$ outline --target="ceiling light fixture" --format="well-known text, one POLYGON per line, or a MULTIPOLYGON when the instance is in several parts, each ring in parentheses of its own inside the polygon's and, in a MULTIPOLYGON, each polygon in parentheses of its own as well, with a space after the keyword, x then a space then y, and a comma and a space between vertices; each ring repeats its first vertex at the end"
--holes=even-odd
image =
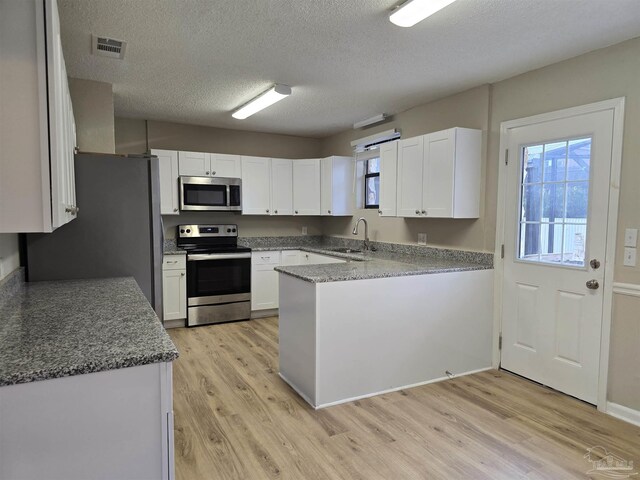
POLYGON ((382 113, 367 119, 357 122, 353 124, 353 128, 356 129, 361 128, 378 123, 383 121, 387 118, 386 114, 382 113))
POLYGON ((256 97, 235 111, 232 116, 237 119, 244 119, 285 98, 291 94, 292 90, 289 86, 281 84, 275 84, 273 87, 256 97))
POLYGON ((454 2, 456 0, 409 0, 392 12, 389 17, 390 21, 396 25, 403 27, 411 27, 454 2))

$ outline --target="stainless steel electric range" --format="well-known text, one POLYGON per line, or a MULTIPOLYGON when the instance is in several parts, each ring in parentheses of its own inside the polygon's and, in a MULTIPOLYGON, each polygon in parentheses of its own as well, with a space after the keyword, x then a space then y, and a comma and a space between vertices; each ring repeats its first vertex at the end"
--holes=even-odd
POLYGON ((251 307, 251 249, 237 246, 237 225, 178 225, 177 230, 177 245, 187 251, 187 302, 188 309, 187 326, 194 326, 250 319, 251 307))

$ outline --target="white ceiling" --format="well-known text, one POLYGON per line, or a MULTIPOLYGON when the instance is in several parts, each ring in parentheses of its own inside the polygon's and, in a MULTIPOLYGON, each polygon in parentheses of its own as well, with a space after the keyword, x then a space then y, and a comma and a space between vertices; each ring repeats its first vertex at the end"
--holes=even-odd
POLYGON ((388 22, 388 12, 399 2, 395 0, 59 0, 64 52, 69 76, 113 83, 116 116, 162 120, 239 129, 321 137, 350 128, 353 123, 379 113, 395 114, 407 108, 485 83, 489 83, 640 35, 640 8, 638 0, 460 0, 412 28, 403 29, 388 22), (292 96, 244 121, 232 119, 230 112, 275 83, 292 85, 292 96), (128 41, 126 56, 123 61, 91 55, 91 33, 128 41))

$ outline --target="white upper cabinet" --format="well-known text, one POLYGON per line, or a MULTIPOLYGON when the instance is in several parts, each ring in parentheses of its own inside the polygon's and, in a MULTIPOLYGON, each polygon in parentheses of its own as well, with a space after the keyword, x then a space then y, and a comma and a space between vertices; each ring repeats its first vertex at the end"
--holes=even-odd
POLYGON ((423 154, 424 138, 421 136, 398 141, 398 163, 397 204, 397 215, 403 217, 417 217, 421 216, 422 204, 423 180, 422 182, 423 162, 423 154))
POLYGON ((179 151, 179 176, 209 176, 211 171, 210 157, 210 153, 179 151))
POLYGON ((475 218, 479 217, 482 131, 456 127, 444 131, 432 133, 419 137, 398 141, 397 215, 404 217, 461 218, 475 218))
POLYGON ((424 185, 422 214, 427 217, 446 218, 478 218, 480 201, 481 159, 482 132, 480 130, 461 128, 452 128, 447 130, 426 135, 424 145, 424 166, 423 179, 424 185))
POLYGON ((220 177, 241 178, 241 159, 238 155, 218 154, 210 154, 210 176, 220 177))
POLYGON ((179 176, 178 169, 178 151, 152 149, 150 154, 158 156, 159 162, 160 194, 160 209, 162 215, 175 215, 179 214, 179 199, 178 180, 179 176))
POLYGON ((321 215, 321 163, 320 159, 305 159, 303 160, 293 160, 293 199, 294 215, 321 215))
POLYGON ((271 161, 271 215, 293 215, 293 161, 289 159, 276 159, 274 157, 271 161))
POLYGON ((74 158, 76 140, 75 124, 61 42, 57 5, 55 0, 42 1, 0 2, 0 110, 9 121, 3 122, 0 128, 0 143, 2 150, 0 161, 0 232, 50 232, 75 218, 78 212, 75 195, 75 181, 74 158))
POLYGON ((352 157, 331 156, 321 160, 321 215, 326 216, 345 216, 353 214, 355 200, 354 189, 354 161, 352 157))
POLYGON ((199 152, 179 151, 179 176, 203 176, 222 177, 241 178, 241 157, 237 155, 220 154, 199 152))
POLYGON ((241 191, 242 199, 242 215, 271 215, 271 172, 270 163, 271 159, 262 157, 241 156, 242 172, 242 187, 241 191))
POLYGON ((380 216, 391 216, 393 217, 397 215, 397 177, 398 141, 381 144, 380 151, 380 175, 379 204, 379 212, 380 216))

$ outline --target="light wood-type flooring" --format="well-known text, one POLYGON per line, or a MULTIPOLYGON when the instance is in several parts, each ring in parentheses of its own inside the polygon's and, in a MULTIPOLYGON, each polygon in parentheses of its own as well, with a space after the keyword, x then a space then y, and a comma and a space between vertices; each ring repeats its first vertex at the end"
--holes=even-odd
POLYGON ((358 479, 362 480, 431 479, 577 479, 606 477, 586 474, 593 467, 584 457, 589 447, 600 446, 640 467, 640 429, 596 411, 594 407, 508 373, 494 370, 314 411, 278 376, 278 328, 276 317, 245 322, 169 331, 181 354, 174 364, 175 454, 177 480, 240 479, 358 479))

